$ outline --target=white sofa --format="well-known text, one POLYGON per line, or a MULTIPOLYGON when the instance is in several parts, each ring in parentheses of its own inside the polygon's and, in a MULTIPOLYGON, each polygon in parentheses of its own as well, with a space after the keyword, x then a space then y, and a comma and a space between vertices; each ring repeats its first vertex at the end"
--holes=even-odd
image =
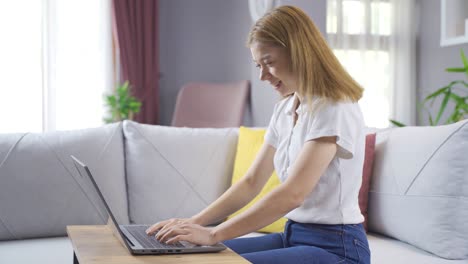
MULTIPOLYGON (((94 208, 79 189, 75 178, 77 174, 69 155, 75 155, 89 166, 118 219, 123 223, 152 223, 164 218, 190 216, 218 197, 229 186, 235 157, 238 132, 237 128, 213 129, 199 129, 179 128, 145 125, 127 121, 92 129, 36 134, 1 134, 0 140, 0 263, 72 263, 73 252, 65 230, 66 225, 102 224, 94 208)), ((419 127, 397 128, 377 132, 377 139, 373 175, 369 195, 369 239, 373 263, 427 263, 431 264, 468 263, 468 120, 456 124, 438 127, 419 127)))

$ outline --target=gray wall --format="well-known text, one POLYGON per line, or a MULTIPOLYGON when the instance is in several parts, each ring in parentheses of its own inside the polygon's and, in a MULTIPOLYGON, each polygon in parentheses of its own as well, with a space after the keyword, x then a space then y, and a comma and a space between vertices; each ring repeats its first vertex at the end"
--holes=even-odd
MULTIPOLYGON (((194 81, 219 82, 228 82, 246 79, 252 81, 251 100, 251 115, 246 118, 245 125, 262 126, 267 125, 273 109, 274 104, 278 101, 278 97, 272 88, 258 80, 258 71, 253 65, 249 49, 244 46, 248 32, 253 22, 250 17, 247 0, 159 0, 160 15, 159 19, 160 53, 160 70, 162 75, 160 81, 160 124, 169 125, 172 119, 177 94, 180 88, 186 83, 194 81)), ((283 5, 290 4, 303 8, 315 22, 322 32, 325 32, 326 24, 326 1, 294 0, 282 0, 278 3, 283 5)))
MULTIPOLYGON (((446 85, 456 79, 464 79, 465 77, 459 73, 449 73, 445 72, 445 68, 463 66, 459 55, 462 48, 468 54, 468 44, 463 44, 446 47, 440 47, 440 0, 419 0, 420 12, 419 36, 416 48, 417 52, 417 96, 419 103, 430 93, 446 85)), ((418 119, 418 125, 428 125, 428 121, 427 114, 422 114, 418 119)), ((441 100, 435 102, 431 110, 433 116, 435 116, 441 100)), ((450 104, 446 111, 450 112, 450 104)), ((447 119, 443 116, 442 120, 447 119)))
POLYGON ((250 79, 250 66, 251 62, 249 50, 245 46, 245 41, 250 25, 250 17, 248 12, 247 1, 231 0, 159 0, 160 15, 159 19, 160 53, 160 70, 162 75, 160 81, 160 124, 169 125, 172 119, 177 93, 184 84, 195 81, 212 82, 226 82, 250 79))

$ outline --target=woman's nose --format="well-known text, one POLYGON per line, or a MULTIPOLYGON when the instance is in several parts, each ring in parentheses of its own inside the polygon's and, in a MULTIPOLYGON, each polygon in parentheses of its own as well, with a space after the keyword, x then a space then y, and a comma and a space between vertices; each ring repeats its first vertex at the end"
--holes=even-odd
POLYGON ((270 77, 270 73, 268 72, 266 68, 261 68, 260 72, 260 76, 259 76, 261 81, 265 81, 266 80, 270 77))

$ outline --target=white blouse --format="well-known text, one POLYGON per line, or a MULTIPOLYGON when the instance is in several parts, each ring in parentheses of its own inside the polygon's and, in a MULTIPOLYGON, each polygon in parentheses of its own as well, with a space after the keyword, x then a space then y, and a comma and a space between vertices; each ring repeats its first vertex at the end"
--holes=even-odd
MULTIPOLYGON (((268 129, 265 135, 265 142, 276 148, 274 160, 274 166, 281 183, 286 180, 293 165, 305 142, 327 136, 336 136, 338 148, 337 153, 315 187, 307 197, 301 206, 289 212, 286 217, 294 221, 304 223, 333 224, 353 224, 362 223, 364 219, 360 211, 358 200, 358 195, 362 180, 362 173, 364 158, 365 138, 363 117, 358 103, 324 103, 311 113, 307 104, 301 103, 296 110, 299 118, 294 126, 294 108, 297 97, 294 95, 284 99, 276 104, 268 129)), ((315 105, 319 100, 314 100, 315 105)))

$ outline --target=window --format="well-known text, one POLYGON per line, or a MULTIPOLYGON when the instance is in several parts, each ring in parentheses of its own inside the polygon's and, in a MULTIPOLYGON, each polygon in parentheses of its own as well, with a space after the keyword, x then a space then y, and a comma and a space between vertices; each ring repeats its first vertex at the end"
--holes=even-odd
POLYGON ((382 0, 378 1, 344 0, 329 0, 327 8, 327 33, 330 44, 336 56, 347 70, 365 89, 363 98, 359 102, 363 112, 365 122, 367 126, 384 128, 388 126, 391 113, 391 102, 392 94, 390 78, 391 74, 390 39, 391 35, 392 7, 389 1, 382 0))
POLYGON ((110 0, 82 0, 78 1, 38 0, 0 1, 0 32, 2 39, 0 46, 0 69, 2 73, 2 84, 0 90, 0 106, 1 120, 0 133, 21 132, 36 132, 94 127, 101 125, 104 112, 103 94, 112 88, 112 58, 110 16, 110 0))
POLYGON ((16 1, 0 1, 0 34, 2 37, 0 44, 0 71, 1 75, 0 90, 0 132, 6 132, 29 131, 38 132, 42 130, 42 58, 41 49, 42 43, 41 30, 42 10, 41 1, 31 1, 20 0, 16 1))

